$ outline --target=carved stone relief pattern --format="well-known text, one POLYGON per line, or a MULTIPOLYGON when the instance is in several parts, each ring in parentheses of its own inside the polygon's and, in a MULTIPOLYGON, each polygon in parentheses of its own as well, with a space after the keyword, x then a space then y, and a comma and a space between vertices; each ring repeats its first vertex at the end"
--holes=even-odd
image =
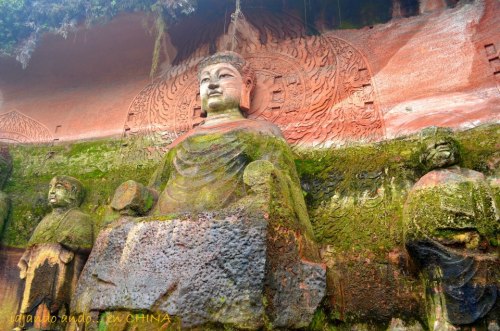
POLYGON ((483 47, 485 47, 485 52, 493 75, 499 91, 500 93, 500 52, 495 45, 496 44, 490 43, 492 44, 487 44, 483 47))
POLYGON ((48 129, 44 125, 28 116, 21 113, 16 110, 14 110, 0 115, 0 142, 36 143, 41 143, 53 141, 53 137, 48 129))
MULTIPOLYGON (((244 56, 252 65, 256 72, 257 81, 248 117, 266 120, 274 123, 280 127, 289 143, 298 146, 304 145, 308 146, 325 147, 359 141, 368 142, 382 139, 384 134, 384 124, 378 104, 371 74, 367 64, 360 52, 347 42, 332 35, 306 36, 297 33, 297 38, 278 41, 271 40, 264 44, 256 38, 246 39, 236 50, 244 56)), ((146 87, 132 102, 125 126, 125 136, 146 135, 158 152, 173 139, 196 125, 202 120, 196 72, 196 60, 192 56, 189 62, 170 69, 164 76, 146 87)))

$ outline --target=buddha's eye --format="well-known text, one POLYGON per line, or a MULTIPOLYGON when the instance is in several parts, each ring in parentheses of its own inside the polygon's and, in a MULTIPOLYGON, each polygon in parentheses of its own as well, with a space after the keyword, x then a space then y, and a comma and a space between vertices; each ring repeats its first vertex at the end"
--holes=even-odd
POLYGON ((205 83, 209 82, 209 78, 207 77, 203 78, 202 78, 200 82, 201 83, 205 83))
POLYGON ((228 73, 223 73, 219 75, 219 78, 227 78, 232 77, 234 76, 228 73))

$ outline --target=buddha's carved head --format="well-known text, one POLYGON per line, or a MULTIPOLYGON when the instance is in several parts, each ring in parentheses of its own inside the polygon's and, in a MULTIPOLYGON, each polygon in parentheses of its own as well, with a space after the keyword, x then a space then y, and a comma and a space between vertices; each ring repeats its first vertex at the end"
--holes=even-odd
POLYGON ((452 132, 449 128, 435 127, 429 127, 421 131, 421 136, 426 150, 421 154, 420 159, 421 163, 429 170, 448 167, 459 163, 460 159, 458 144, 452 137, 452 132))
POLYGON ((67 209, 77 207, 82 203, 84 195, 84 191, 83 186, 77 179, 69 176, 55 176, 51 181, 49 185, 48 200, 49 205, 53 208, 60 208, 67 209))
POLYGON ((5 183, 10 175, 12 168, 12 160, 9 153, 7 148, 5 147, 0 147, 0 189, 2 189, 5 184, 5 183))
POLYGON ((237 107, 246 112, 250 107, 250 99, 255 83, 255 73, 246 61, 237 53, 227 51, 212 55, 199 62, 198 69, 198 76, 200 84, 200 96, 202 104, 202 110, 207 113, 212 112, 223 112, 228 109, 237 107))

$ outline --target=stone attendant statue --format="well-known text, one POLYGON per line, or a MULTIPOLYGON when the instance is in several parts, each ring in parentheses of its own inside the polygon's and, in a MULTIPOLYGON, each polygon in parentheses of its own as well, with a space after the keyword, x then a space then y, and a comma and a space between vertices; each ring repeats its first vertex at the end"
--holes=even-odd
POLYGON ((20 278, 25 280, 25 287, 20 310, 21 314, 33 316, 33 328, 43 330, 63 330, 65 325, 58 320, 59 316, 69 315, 69 304, 79 276, 93 244, 93 224, 90 217, 78 209, 83 199, 84 193, 82 184, 75 178, 67 176, 56 176, 51 180, 48 196, 48 203, 52 208, 52 212, 43 218, 36 228, 18 265, 20 269, 20 278))
MULTIPOLYGON (((460 156, 457 143, 452 139, 450 131, 442 128, 427 128, 422 133, 427 148, 421 157, 421 162, 429 171, 414 186, 410 192, 404 210, 404 217, 406 229, 406 245, 413 260, 420 268, 427 286, 428 318, 430 328, 436 330, 454 330, 454 326, 472 324, 478 322, 485 316, 495 314, 495 306, 497 298, 500 267, 497 250, 489 244, 495 242, 499 227, 499 216, 493 193, 482 173, 459 167, 460 156)), ((490 321, 499 317, 491 316, 490 321)))
POLYGON ((12 161, 7 149, 0 147, 0 234, 2 231, 9 212, 10 202, 8 196, 3 192, 1 190, 4 186, 9 176, 12 169, 12 161))
POLYGON ((181 318, 183 327, 201 326, 207 323, 226 323, 247 329, 259 329, 269 320, 276 327, 293 328, 307 326, 325 291, 325 267, 321 265, 291 152, 278 127, 268 122, 246 119, 242 111, 248 110, 255 81, 254 72, 242 57, 232 52, 222 52, 204 59, 199 63, 200 98, 206 117, 204 122, 173 142, 168 153, 151 180, 148 190, 133 181, 126 182, 117 189, 111 207, 122 214, 122 218, 100 233, 78 286, 74 309, 78 313, 115 310, 164 312, 181 318), (149 211, 148 217, 132 219, 131 215, 143 215, 149 211), (115 253, 122 250, 121 257, 115 253))

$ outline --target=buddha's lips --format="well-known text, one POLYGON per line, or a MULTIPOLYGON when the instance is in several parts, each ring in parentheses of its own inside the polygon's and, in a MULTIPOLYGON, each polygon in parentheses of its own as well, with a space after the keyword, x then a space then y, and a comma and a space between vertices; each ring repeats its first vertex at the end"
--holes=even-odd
POLYGON ((440 152, 446 152, 444 151, 449 152, 451 150, 450 146, 447 144, 444 144, 436 146, 436 150, 440 152))

